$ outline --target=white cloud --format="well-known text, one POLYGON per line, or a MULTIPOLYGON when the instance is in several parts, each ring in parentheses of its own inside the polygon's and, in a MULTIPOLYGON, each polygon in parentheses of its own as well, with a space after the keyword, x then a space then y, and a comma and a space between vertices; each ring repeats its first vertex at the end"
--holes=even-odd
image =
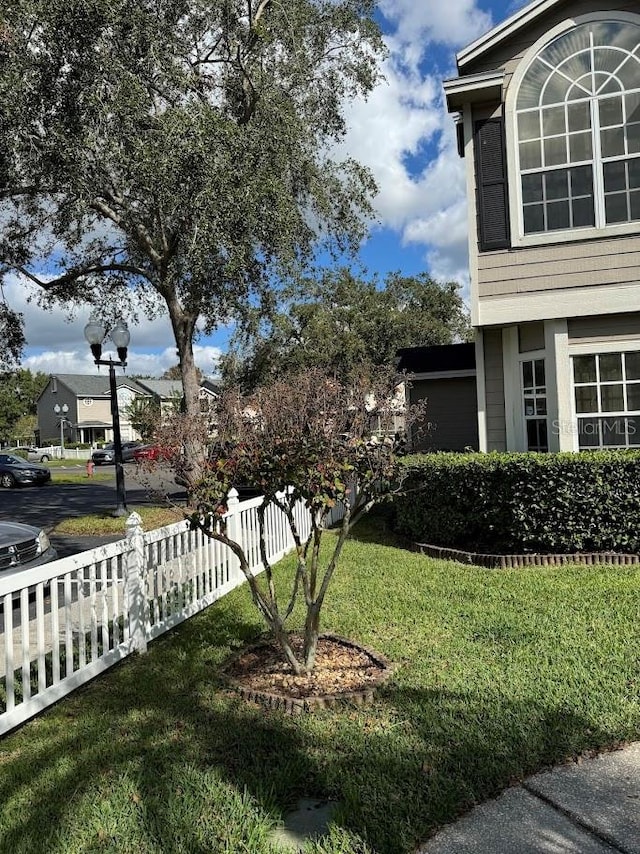
MULTIPOLYGON (((39 292, 35 286, 16 275, 7 278, 4 288, 5 298, 14 310, 21 312, 24 317, 27 351, 21 365, 33 371, 88 374, 97 371, 83 333, 90 312, 88 307, 76 309, 72 315, 64 307, 54 304, 46 308, 38 304, 39 292)), ((178 362, 175 345, 167 348, 166 343, 175 339, 167 315, 149 320, 141 310, 136 324, 130 323, 131 341, 128 356, 127 373, 158 376, 178 362)), ((213 374, 221 351, 218 347, 196 344, 193 351, 196 364, 208 375, 213 374)), ((110 349, 109 342, 105 342, 104 356, 109 359, 110 349)))
POLYGON ((450 63, 453 68, 453 49, 471 41, 491 26, 491 15, 480 10, 473 0, 423 0, 381 0, 380 7, 385 16, 397 29, 386 38, 390 53, 383 70, 385 78, 366 101, 359 101, 351 105, 348 116, 349 132, 342 149, 370 168, 378 182, 379 190, 375 203, 381 225, 399 232, 404 243, 424 245, 425 262, 433 276, 458 279, 466 285, 468 281, 468 253, 465 163, 457 155, 453 118, 446 113, 442 89, 442 75, 429 58, 435 41, 451 47, 450 63), (416 171, 415 163, 422 163, 422 168, 416 171))
POLYGON ((396 38, 402 43, 415 46, 426 45, 430 42, 438 42, 458 47, 466 44, 491 27, 491 15, 477 8, 475 0, 420 0, 380 0, 379 5, 382 12, 388 20, 396 25, 396 38))
MULTIPOLYGON (((98 371, 85 343, 83 349, 63 350, 47 350, 40 353, 27 356, 22 362, 22 366, 34 372, 41 371, 48 374, 62 373, 77 374, 93 374, 98 371)), ((137 375, 158 377, 167 370, 177 364, 176 348, 170 347, 158 353, 147 353, 134 349, 129 349, 126 372, 129 375, 137 375)), ((214 375, 221 352, 218 347, 194 345, 194 358, 197 366, 208 376, 214 375)), ((115 353, 106 348, 103 354, 104 358, 117 357, 115 353)), ((107 371, 104 367, 100 371, 107 371)))

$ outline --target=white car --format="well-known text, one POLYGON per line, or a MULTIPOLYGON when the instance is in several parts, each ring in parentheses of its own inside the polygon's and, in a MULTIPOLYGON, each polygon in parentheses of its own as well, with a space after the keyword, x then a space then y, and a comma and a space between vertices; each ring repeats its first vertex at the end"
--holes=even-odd
POLYGON ((50 543, 49 538, 45 531, 36 527, 21 523, 0 521, 0 577, 5 577, 20 570, 40 565, 56 559, 57 553, 50 543))
POLYGON ((51 453, 45 449, 29 446, 31 447, 21 447, 8 449, 8 452, 15 454, 17 453, 21 456, 25 456, 28 461, 44 462, 48 462, 52 457, 51 453))

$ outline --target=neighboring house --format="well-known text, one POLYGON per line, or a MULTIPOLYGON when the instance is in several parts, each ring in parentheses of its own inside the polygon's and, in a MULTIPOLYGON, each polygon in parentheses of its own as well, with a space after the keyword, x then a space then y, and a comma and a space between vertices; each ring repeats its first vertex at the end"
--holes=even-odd
POLYGON ((161 416, 164 417, 172 413, 180 410, 183 394, 183 388, 181 380, 153 379, 146 379, 136 381, 154 399, 160 403, 161 416))
MULTIPOLYGON (((110 401, 109 375, 85 375, 53 374, 38 399, 37 410, 39 437, 40 442, 59 437, 61 430, 61 415, 55 412, 56 404, 62 410, 65 404, 68 408, 63 426, 65 442, 93 443, 113 440, 113 434, 110 401)), ((116 376, 116 382, 122 441, 128 441, 140 438, 126 417, 126 409, 134 398, 141 396, 150 397, 150 393, 136 381, 124 376, 116 376)))
POLYGON ((410 406, 426 399, 426 411, 424 423, 417 425, 410 439, 410 446, 412 451, 437 450, 461 451, 467 448, 478 450, 477 396, 476 383, 475 350, 474 344, 460 343, 458 344, 405 348, 398 351, 398 370, 407 374, 408 386, 407 401, 410 406))
MULTIPOLYGON (((38 400, 37 409, 39 440, 59 438, 61 429, 61 415, 55 412, 55 406, 68 407, 63 426, 65 442, 79 442, 92 444, 113 440, 109 380, 108 376, 58 374, 52 375, 38 400)), ((179 406, 182 396, 182 385, 180 381, 147 379, 136 380, 123 376, 116 376, 118 405, 122 440, 127 441, 141 438, 128 419, 128 408, 134 399, 141 398, 158 401, 163 414, 169 413, 173 407, 179 406)), ((207 380, 202 383, 203 393, 208 401, 214 394, 214 385, 207 380)))
POLYGON ((203 379, 200 384, 200 389, 199 393, 201 410, 202 414, 211 414, 215 404, 221 393, 221 388, 211 381, 207 379, 203 379))
POLYGON ((466 161, 470 233, 471 311, 475 331, 480 450, 578 450, 583 448, 640 446, 640 4, 636 2, 535 0, 463 50, 457 56, 459 77, 444 84, 449 111, 459 113, 458 140, 466 161))

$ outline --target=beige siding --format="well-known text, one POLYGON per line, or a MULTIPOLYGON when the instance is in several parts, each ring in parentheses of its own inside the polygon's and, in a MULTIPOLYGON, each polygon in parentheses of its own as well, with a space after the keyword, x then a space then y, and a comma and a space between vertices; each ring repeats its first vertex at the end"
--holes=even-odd
MULTIPOLYGON (((637 284, 640 279, 640 236, 632 236, 592 238, 588 240, 483 253, 479 253, 476 282, 478 298, 500 296, 585 286, 637 284)), ((510 77, 528 49, 549 30, 566 19, 591 13, 611 11, 640 12, 640 4, 627 2, 603 2, 599 0, 584 0, 580 3, 567 2, 541 18, 534 24, 521 30, 471 66, 464 68, 464 74, 504 68, 508 75, 505 85, 505 98, 510 77)), ((473 108, 474 121, 499 113, 500 104, 480 104, 473 108)), ((477 191, 473 185, 468 188, 469 193, 477 191)))
POLYGON ((90 406, 83 405, 81 397, 78 402, 78 416, 79 426, 86 422, 102 422, 111 425, 111 415, 110 400, 98 399, 93 399, 93 404, 90 406))
POLYGON ((596 343, 612 341, 612 343, 620 339, 632 339, 637 338, 640 342, 640 315, 635 313, 619 314, 581 318, 569 318, 568 323, 568 336, 571 344, 586 343, 596 343))
POLYGON ((617 238, 593 239, 589 241, 552 244, 545 246, 521 248, 480 254, 478 261, 478 297, 496 296, 597 285, 637 284, 640 280, 640 235, 631 235, 617 238))
POLYGON ((596 12, 618 11, 636 13, 640 11, 637 2, 624 2, 620 0, 613 2, 605 0, 582 0, 582 2, 567 2, 561 4, 549 13, 538 18, 535 23, 521 29, 513 36, 506 39, 494 49, 486 53, 475 62, 465 66, 463 71, 464 75, 503 69, 507 72, 506 86, 520 61, 531 46, 557 25, 568 19, 596 12))
POLYGON ((413 450, 451 450, 460 451, 467 447, 478 448, 477 401, 475 377, 459 377, 416 381, 411 386, 411 403, 427 398, 426 421, 430 426, 430 430, 413 438, 412 444, 413 450))
POLYGON ((485 329, 483 334, 484 346, 487 446, 487 451, 501 451, 506 449, 506 434, 503 361, 502 350, 502 329, 485 329))

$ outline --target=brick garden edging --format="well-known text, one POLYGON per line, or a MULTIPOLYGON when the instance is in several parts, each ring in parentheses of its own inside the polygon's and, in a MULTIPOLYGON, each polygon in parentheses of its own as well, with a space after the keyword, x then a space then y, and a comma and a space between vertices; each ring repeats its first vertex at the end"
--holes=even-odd
POLYGON ((278 693, 272 693, 244 687, 239 681, 230 676, 227 672, 237 660, 252 650, 264 646, 264 639, 244 648, 227 660, 221 669, 222 677, 246 701, 258 703, 266 708, 279 710, 292 715, 296 715, 321 709, 328 709, 344 702, 350 702, 359 705, 366 705, 373 701, 376 690, 390 677, 394 670, 394 665, 384 656, 369 647, 330 633, 322 633, 320 637, 366 654, 381 671, 380 676, 372 683, 362 690, 323 695, 314 695, 303 698, 294 698, 278 693))
POLYGON ((412 550, 432 557, 487 568, 522 568, 532 566, 555 566, 575 564, 580 565, 640 565, 640 554, 624 554, 609 552, 563 554, 486 554, 448 548, 422 543, 411 543, 412 550))

